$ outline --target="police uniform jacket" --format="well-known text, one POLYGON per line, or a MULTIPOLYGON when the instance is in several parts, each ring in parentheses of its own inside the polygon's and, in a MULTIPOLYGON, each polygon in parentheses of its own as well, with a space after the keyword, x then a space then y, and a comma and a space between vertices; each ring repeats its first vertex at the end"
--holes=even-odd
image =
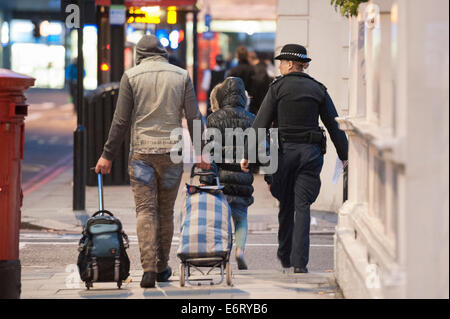
MULTIPOLYGON (((259 128, 270 128, 271 126, 278 127, 279 139, 281 142, 285 137, 288 142, 290 137, 300 136, 310 131, 317 131, 319 128, 319 116, 328 131, 332 141, 336 148, 338 156, 342 160, 348 160, 348 142, 345 133, 339 129, 338 125, 335 119, 338 115, 332 100, 329 95, 325 86, 311 77, 307 74, 302 72, 293 72, 277 78, 272 82, 262 104, 252 127, 256 130, 259 128)), ((254 151, 253 145, 249 145, 248 151, 254 151)), ((248 152, 245 157, 248 158, 248 152)))

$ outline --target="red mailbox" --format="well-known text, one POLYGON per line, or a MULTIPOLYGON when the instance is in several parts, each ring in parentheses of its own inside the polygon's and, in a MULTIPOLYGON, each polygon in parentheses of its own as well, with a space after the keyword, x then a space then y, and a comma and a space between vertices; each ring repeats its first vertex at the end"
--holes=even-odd
POLYGON ((33 78, 4 69, 0 69, 0 299, 11 298, 19 298, 21 290, 21 267, 19 257, 19 234, 21 219, 22 194, 21 185, 21 161, 24 155, 24 119, 27 114, 27 106, 24 91, 35 84, 33 78))

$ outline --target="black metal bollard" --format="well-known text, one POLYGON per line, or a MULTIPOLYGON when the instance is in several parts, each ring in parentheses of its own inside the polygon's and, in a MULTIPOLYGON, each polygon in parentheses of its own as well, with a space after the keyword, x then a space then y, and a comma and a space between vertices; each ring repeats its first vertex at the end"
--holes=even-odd
MULTIPOLYGON (((103 151, 104 144, 106 143, 111 125, 117 101, 119 88, 119 82, 113 82, 101 85, 95 90, 86 95, 83 112, 83 124, 86 130, 87 160, 87 165, 85 168, 87 175, 86 185, 91 186, 97 186, 97 181, 96 176, 88 169, 95 166, 103 151)), ((110 175, 104 175, 104 185, 129 185, 128 162, 130 139, 130 133, 127 132, 118 154, 114 160, 110 175)))
POLYGON ((73 210, 85 210, 85 200, 86 170, 86 161, 85 157, 86 139, 85 129, 83 125, 78 125, 74 133, 74 166, 73 201, 73 210))

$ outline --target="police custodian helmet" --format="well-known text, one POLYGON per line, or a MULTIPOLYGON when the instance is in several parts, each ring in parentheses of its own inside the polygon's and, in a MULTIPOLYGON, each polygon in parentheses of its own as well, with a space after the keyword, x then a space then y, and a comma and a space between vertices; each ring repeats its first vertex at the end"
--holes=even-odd
POLYGON ((275 57, 275 59, 280 60, 289 60, 294 61, 309 62, 312 60, 308 57, 306 48, 304 46, 295 44, 287 44, 283 46, 279 55, 275 57))

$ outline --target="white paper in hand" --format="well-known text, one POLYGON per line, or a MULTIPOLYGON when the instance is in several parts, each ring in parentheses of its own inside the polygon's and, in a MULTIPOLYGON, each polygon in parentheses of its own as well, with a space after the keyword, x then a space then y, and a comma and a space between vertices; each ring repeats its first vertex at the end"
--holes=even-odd
POLYGON ((332 184, 336 184, 338 181, 340 176, 343 171, 343 166, 342 162, 338 157, 336 160, 336 164, 334 174, 332 180, 332 184))

